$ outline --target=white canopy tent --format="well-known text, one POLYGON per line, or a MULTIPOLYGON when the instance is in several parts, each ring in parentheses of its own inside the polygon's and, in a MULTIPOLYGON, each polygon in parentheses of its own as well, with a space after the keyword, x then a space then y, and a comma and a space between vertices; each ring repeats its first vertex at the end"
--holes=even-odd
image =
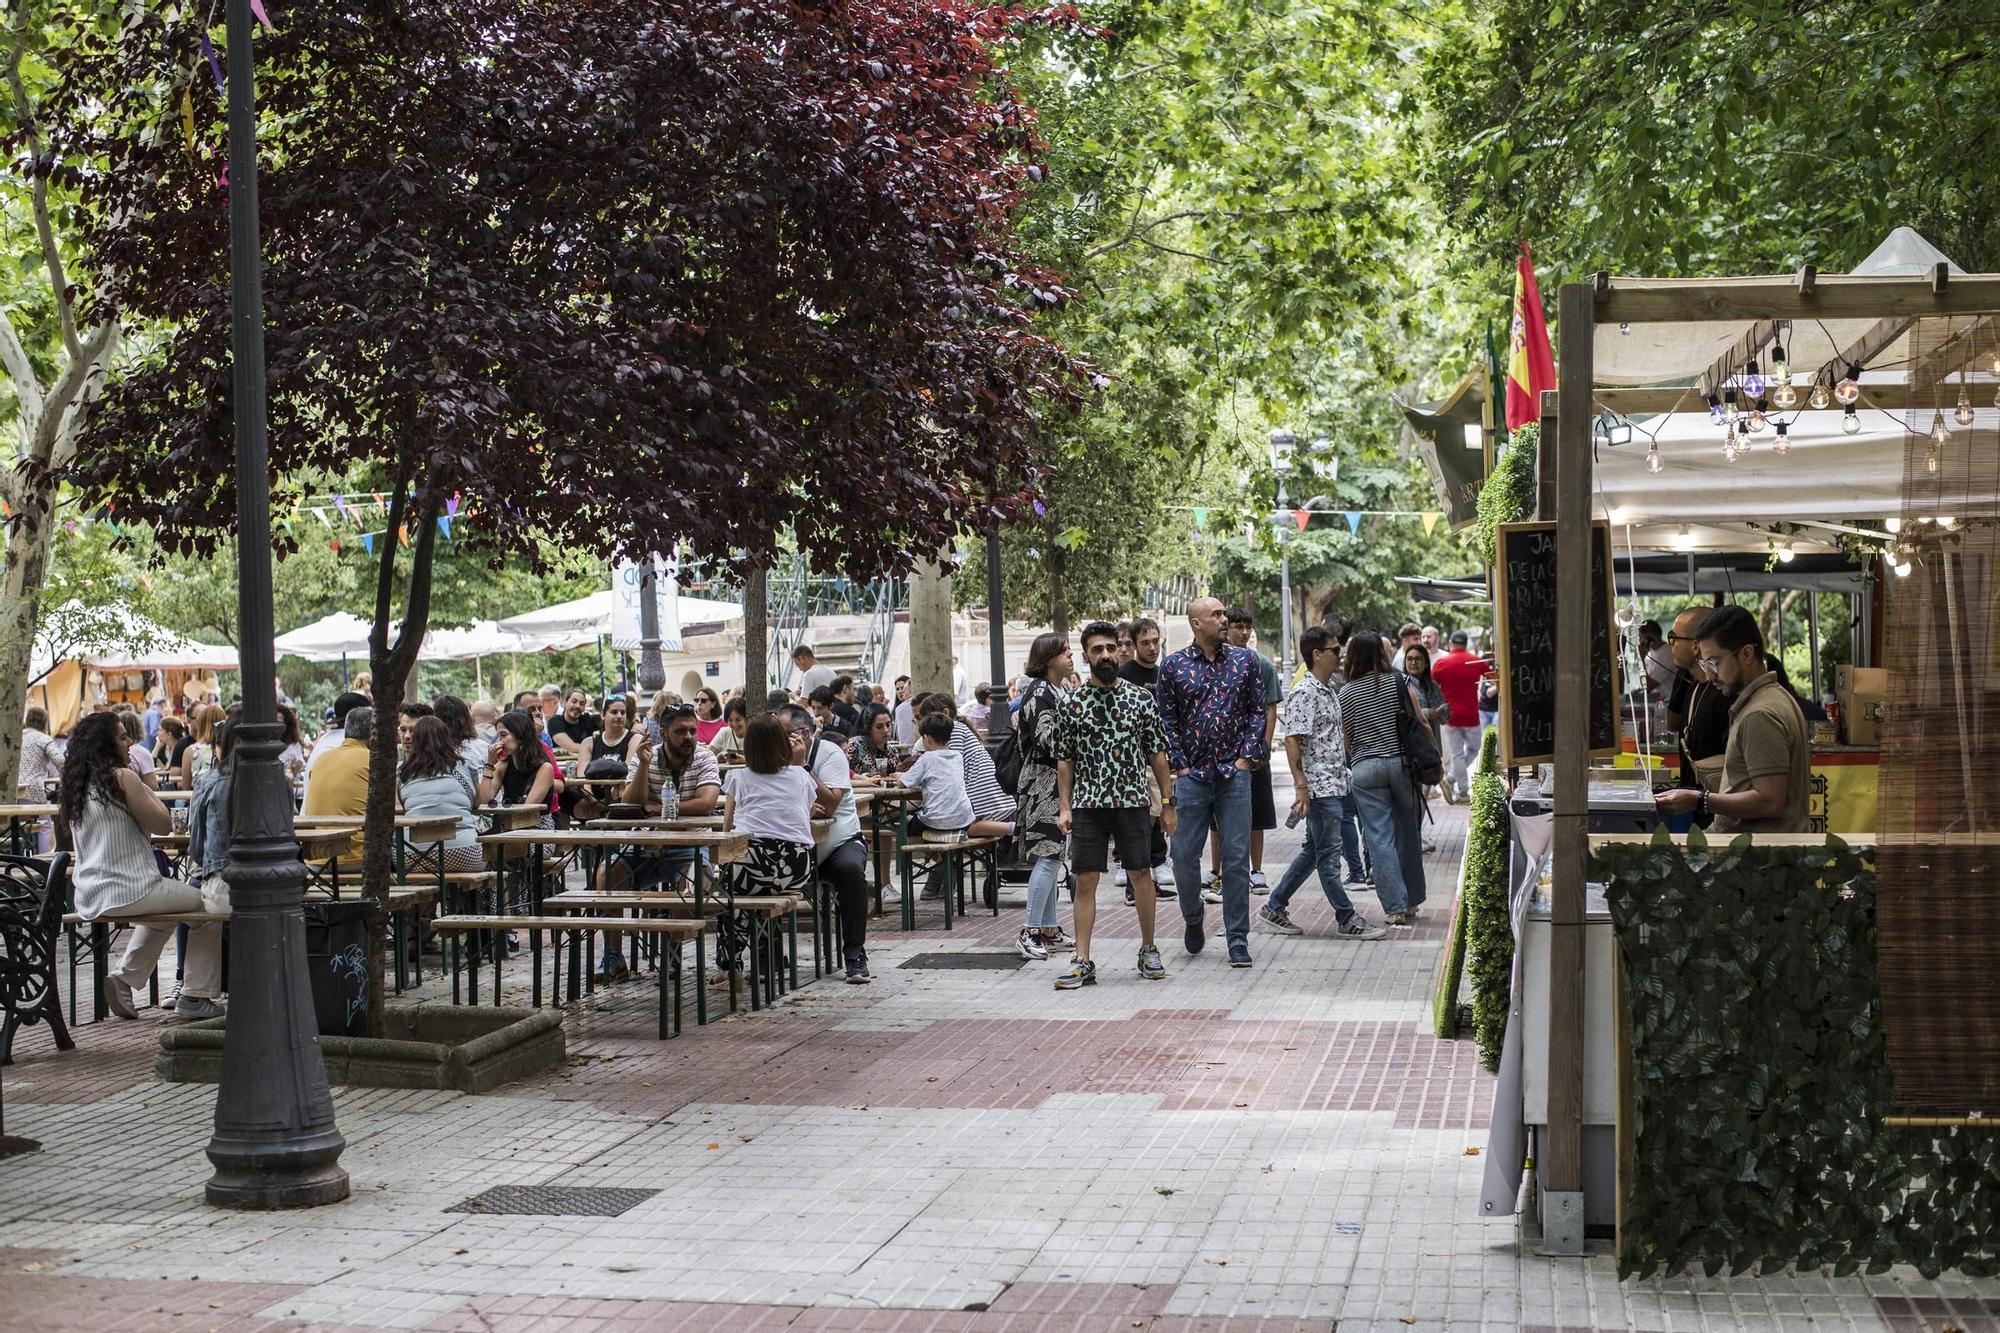
POLYGON ((278 655, 299 657, 311 661, 336 661, 347 655, 365 656, 368 651, 369 623, 347 612, 335 612, 319 620, 277 636, 273 642, 278 655))
MULTIPOLYGON (((499 628, 518 636, 521 651, 559 650, 590 646, 601 636, 612 636, 615 609, 613 591, 606 589, 588 596, 497 621, 499 628)), ((742 618, 741 604, 684 596, 676 598, 681 627, 724 623, 742 618)), ((612 646, 624 650, 637 650, 638 641, 613 637, 612 646)))

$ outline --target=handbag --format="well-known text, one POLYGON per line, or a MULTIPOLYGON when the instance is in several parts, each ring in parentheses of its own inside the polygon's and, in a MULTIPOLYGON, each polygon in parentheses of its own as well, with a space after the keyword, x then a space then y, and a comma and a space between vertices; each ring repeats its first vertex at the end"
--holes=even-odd
POLYGON ((1399 701, 1397 724, 1399 747, 1404 767, 1412 782, 1421 790, 1438 785, 1443 779, 1443 764, 1434 733, 1418 711, 1407 686, 1399 679, 1395 685, 1399 701))

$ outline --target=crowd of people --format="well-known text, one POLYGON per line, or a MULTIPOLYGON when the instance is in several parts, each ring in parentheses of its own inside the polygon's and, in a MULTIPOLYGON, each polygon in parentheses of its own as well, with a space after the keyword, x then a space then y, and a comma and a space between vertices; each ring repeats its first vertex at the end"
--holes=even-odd
MULTIPOLYGON (((1006 693, 953 672, 953 690, 915 693, 906 675, 882 687, 831 671, 803 644, 794 655, 795 686, 773 692, 754 715, 740 691, 657 692, 649 703, 549 685, 517 694, 507 708, 446 694, 399 704, 394 718, 379 718, 364 675, 327 710, 324 730, 308 738, 294 708, 282 706, 282 761, 305 815, 363 815, 369 799, 371 742, 380 726, 396 728, 398 810, 455 821, 448 839, 411 849, 411 872, 483 870, 477 810, 494 805, 541 807, 543 828, 598 818, 716 815, 751 841, 735 872, 737 893, 806 892, 816 870, 837 901, 848 981, 867 983, 868 866, 874 855, 855 812, 854 789, 893 782, 915 791, 906 836, 936 842, 1000 838, 1028 865, 1028 905, 1016 946, 1031 961, 1068 953, 1058 989, 1095 985, 1096 887, 1109 871, 1138 916, 1140 977, 1167 976, 1155 933, 1158 900, 1176 903, 1188 956, 1206 948, 1205 906, 1220 903, 1229 965, 1248 969, 1253 920, 1274 933, 1301 935, 1288 904, 1315 873, 1334 912, 1336 939, 1373 941, 1418 919, 1425 901, 1423 824, 1430 795, 1406 763, 1406 723, 1430 729, 1451 761, 1442 796, 1463 799, 1491 669, 1459 633, 1439 647, 1436 633, 1410 624, 1392 638, 1332 619, 1300 636, 1300 671, 1288 690, 1254 640, 1251 616, 1205 597, 1189 606, 1190 645, 1168 655, 1155 619, 1089 623, 1076 638, 1043 633, 1006 693), (1271 766, 1278 761, 1292 774, 1291 824, 1306 823, 1305 844, 1272 886, 1263 874, 1263 836, 1278 825, 1271 766), (1006 709, 1012 742, 988 746, 994 711, 1006 709), (1361 889, 1377 895, 1382 919, 1372 922, 1353 902, 1361 889), (1069 930, 1060 912, 1064 878, 1074 880, 1069 930)), ((56 795, 78 856, 79 911, 88 917, 218 898, 228 843, 228 791, 239 710, 205 703, 184 718, 125 706, 83 718, 63 748, 38 710, 28 710, 20 785, 23 797, 56 795), (149 838, 174 826, 156 791, 189 792, 190 879, 166 878, 149 838)), ((598 869, 597 887, 616 891, 675 884, 694 867, 697 851, 675 848, 614 856, 598 869)), ((180 1013, 205 1016, 214 1004, 214 932, 202 927, 188 937, 180 1013)), ((152 970, 163 936, 139 928, 106 985, 112 1012, 130 1014, 130 988, 152 970)), ((595 966, 608 983, 634 967, 614 935, 595 966)))

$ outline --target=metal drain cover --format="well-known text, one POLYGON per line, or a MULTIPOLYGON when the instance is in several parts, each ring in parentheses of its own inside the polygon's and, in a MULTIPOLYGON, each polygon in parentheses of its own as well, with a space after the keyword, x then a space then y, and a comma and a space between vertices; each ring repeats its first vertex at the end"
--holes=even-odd
POLYGON ((915 955, 900 964, 901 969, 969 970, 1017 970, 1027 961, 1016 954, 987 952, 936 952, 915 955))
POLYGON ((585 1216, 616 1217, 661 1192, 652 1189, 591 1188, 548 1186, 497 1186, 449 1208, 445 1212, 497 1215, 585 1216))

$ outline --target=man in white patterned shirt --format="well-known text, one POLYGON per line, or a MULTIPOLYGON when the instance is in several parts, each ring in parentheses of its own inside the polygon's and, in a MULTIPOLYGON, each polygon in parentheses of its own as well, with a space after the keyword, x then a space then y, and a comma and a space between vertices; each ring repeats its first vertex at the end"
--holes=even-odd
POLYGON ((1307 819, 1306 842, 1257 916, 1273 932, 1290 935, 1305 933, 1288 916, 1287 903, 1314 870, 1318 871, 1323 891, 1336 912, 1335 938, 1353 941, 1382 939, 1388 932, 1359 915, 1345 891, 1342 874, 1343 800, 1350 788, 1337 690, 1330 684, 1338 666, 1339 646, 1325 627, 1313 626, 1300 635, 1300 654, 1308 672, 1285 700, 1279 714, 1277 733, 1283 737, 1295 789, 1291 820, 1307 819))

